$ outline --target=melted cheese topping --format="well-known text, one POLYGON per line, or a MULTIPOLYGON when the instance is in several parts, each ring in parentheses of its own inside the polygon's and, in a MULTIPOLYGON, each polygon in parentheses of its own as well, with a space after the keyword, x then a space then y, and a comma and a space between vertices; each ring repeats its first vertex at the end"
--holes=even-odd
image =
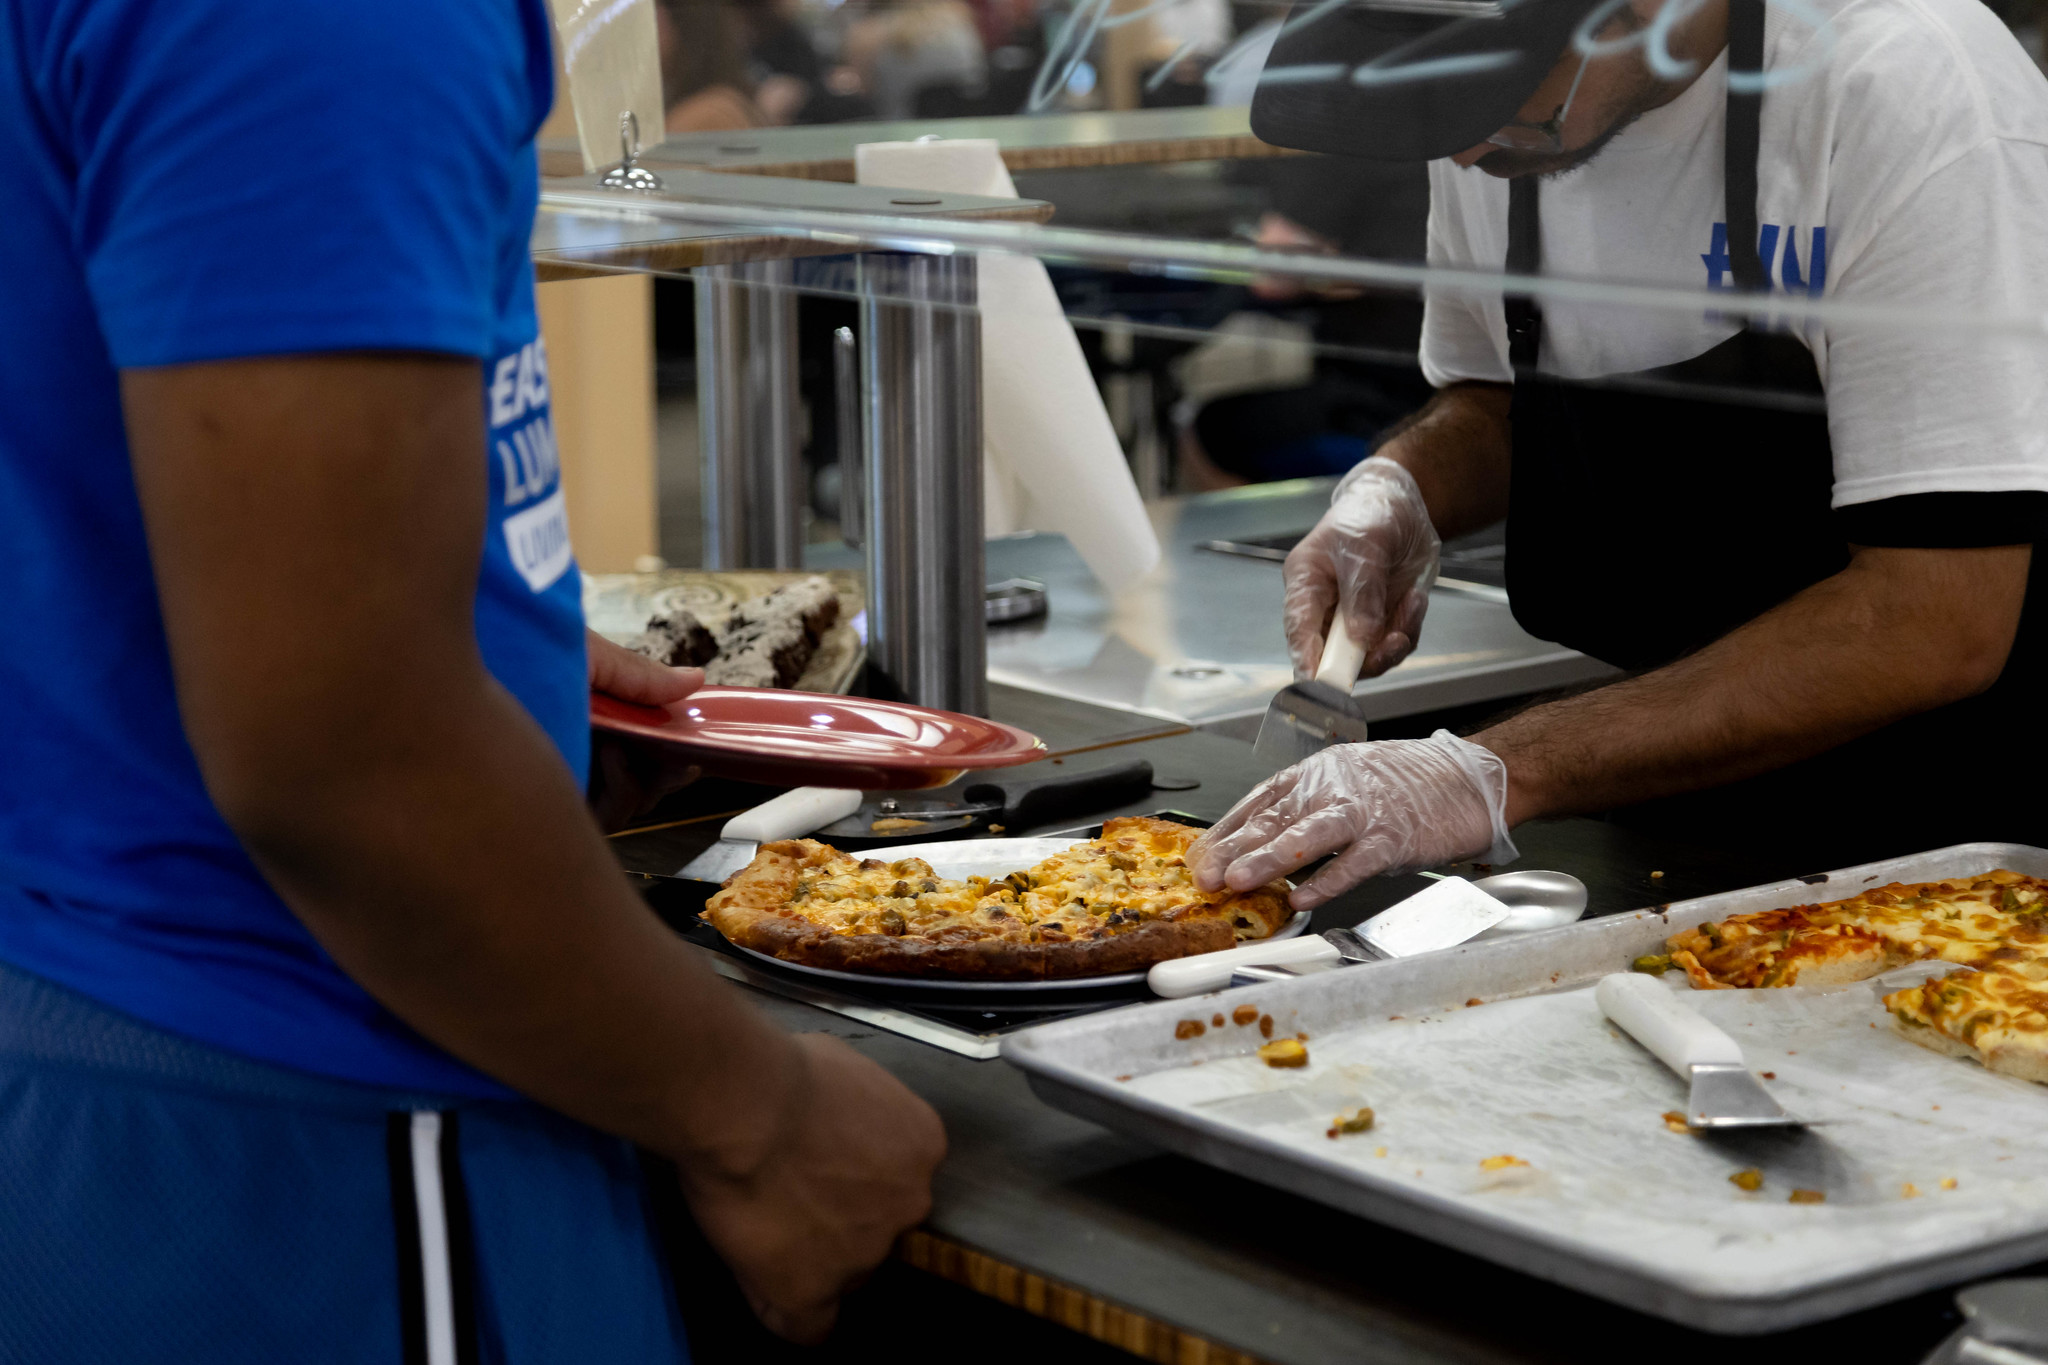
POLYGON ((1916 960, 1939 960, 1982 968, 2048 957, 2048 882, 2001 869, 1981 877, 1915 884, 1891 884, 1842 901, 1736 916, 1671 937, 1672 960, 1701 988, 1790 986, 1803 975, 1835 982, 1860 979, 1916 960))
POLYGON ((2048 991, 2043 991, 2044 963, 2038 961, 2003 965, 1987 971, 1964 970, 1887 995, 1884 1002, 1906 1037, 1941 1051, 1975 1055, 1986 1067, 2037 1081, 2048 1081, 2048 991))
POLYGON ((1790 986, 1804 976, 1829 981, 1858 980, 1913 961, 1944 961, 1964 969, 1887 995, 1884 1003, 1908 1038, 1939 1050, 1974 1056, 1989 1068, 2048 1083, 2048 882, 2001 869, 1980 877, 1881 887, 1844 901, 1729 918, 1671 938, 1672 958, 1699 988, 1790 986))
MULTIPOLYGON (((1111 821, 1100 839, 1078 843, 1028 869, 999 878, 942 879, 921 859, 858 859, 811 840, 800 841, 807 853, 787 909, 838 934, 879 934, 945 941, 999 938, 1055 943, 1100 939, 1131 931, 1150 921, 1172 921, 1190 914, 1213 914, 1233 893, 1204 893, 1196 888, 1182 854, 1198 831, 1175 826, 1171 834, 1152 821, 1111 821)), ((1271 927, 1241 915, 1233 923, 1240 938, 1266 936, 1271 927)))

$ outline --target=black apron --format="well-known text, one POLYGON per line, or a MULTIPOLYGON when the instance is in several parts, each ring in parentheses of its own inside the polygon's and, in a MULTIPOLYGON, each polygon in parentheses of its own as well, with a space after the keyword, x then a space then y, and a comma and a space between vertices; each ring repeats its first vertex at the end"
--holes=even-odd
MULTIPOLYGON (((1682 364, 1580 385, 1540 374, 1541 316, 1532 299, 1509 299, 1506 316, 1513 366, 1511 514, 1508 527, 1508 584, 1515 617, 1526 630, 1630 671, 1655 668, 1685 656, 1848 565, 1849 547, 1830 507, 1834 468, 1823 392, 1812 353, 1793 336, 1749 330, 1682 364)), ((2043 653, 2036 619, 2024 621, 2003 678, 1987 693, 1910 719, 1759 778, 1615 811, 1614 820, 1710 846, 1783 849, 1804 870, 1985 838, 2048 842, 2038 767, 2012 762, 2041 748, 2026 692, 2043 653)), ((1757 172, 1761 95, 1730 92, 1727 103, 1726 214, 1735 287, 1758 292, 1770 286, 1758 250, 1757 172)), ((1526 176, 1510 182, 1509 270, 1534 275, 1541 256, 1538 180, 1526 176)), ((1762 67, 1764 0, 1731 0, 1729 69, 1762 67)))

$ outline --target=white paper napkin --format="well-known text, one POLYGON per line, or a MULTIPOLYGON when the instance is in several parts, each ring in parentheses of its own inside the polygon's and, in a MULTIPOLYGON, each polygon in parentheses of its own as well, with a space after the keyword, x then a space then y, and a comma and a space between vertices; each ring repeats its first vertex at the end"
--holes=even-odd
MULTIPOLYGON (((1102 585, 1113 594, 1147 574, 1159 562, 1160 549, 1102 399, 1042 263, 1029 257, 986 253, 979 258, 978 281, 982 328, 983 410, 986 532, 992 536, 1026 529, 1064 534, 1102 585)), ((856 179, 863 185, 1014 198, 1017 193, 993 139, 956 139, 862 144, 856 147, 856 179)))

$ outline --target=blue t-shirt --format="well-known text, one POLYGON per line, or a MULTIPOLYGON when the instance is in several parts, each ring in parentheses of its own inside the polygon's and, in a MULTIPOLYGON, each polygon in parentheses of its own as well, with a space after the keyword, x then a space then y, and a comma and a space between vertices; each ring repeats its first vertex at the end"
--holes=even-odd
POLYGON ((587 768, 587 693, 578 582, 567 537, 528 245, 539 184, 532 138, 552 99, 549 30, 541 0, 361 0, 316 5, 255 0, 0 0, 0 210, 10 260, 0 275, 0 958, 169 1030, 249 1056, 362 1082, 487 1096, 506 1092, 398 1022, 337 967, 269 887, 209 800, 181 726, 122 421, 117 371, 259 355, 369 350, 427 351, 478 358, 489 434, 490 523, 473 623, 485 662, 551 735, 573 773, 587 768))

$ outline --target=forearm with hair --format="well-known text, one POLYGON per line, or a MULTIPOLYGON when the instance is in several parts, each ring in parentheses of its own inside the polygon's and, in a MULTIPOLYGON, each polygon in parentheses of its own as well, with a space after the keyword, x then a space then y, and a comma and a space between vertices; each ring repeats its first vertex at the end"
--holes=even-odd
POLYGON ((1664 668, 1511 715, 1473 736, 1504 759, 1509 775, 1508 822, 1601 810, 1746 778, 1799 761, 1904 718, 1973 695, 1997 680, 2011 647, 2025 594, 2029 546, 1961 550, 1858 549, 1849 568, 1815 585, 1700 651, 1664 668))
POLYGON ((1489 526, 1507 514, 1511 445, 1509 420, 1512 386, 1468 381, 1441 388, 1423 408, 1400 423, 1383 438, 1374 454, 1401 464, 1416 480, 1439 536, 1447 539, 1489 526))

